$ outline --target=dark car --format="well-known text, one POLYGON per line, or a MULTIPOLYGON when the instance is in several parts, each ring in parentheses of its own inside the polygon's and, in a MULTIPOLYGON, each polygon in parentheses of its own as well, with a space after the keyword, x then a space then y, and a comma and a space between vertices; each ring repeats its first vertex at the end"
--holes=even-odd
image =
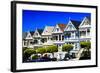
POLYGON ((65 54, 65 56, 63 60, 66 60, 64 61, 71 59, 72 59, 71 55, 67 54, 65 54))
POLYGON ((51 61, 51 59, 47 57, 42 57, 40 58, 29 61, 32 62, 44 62, 51 61))

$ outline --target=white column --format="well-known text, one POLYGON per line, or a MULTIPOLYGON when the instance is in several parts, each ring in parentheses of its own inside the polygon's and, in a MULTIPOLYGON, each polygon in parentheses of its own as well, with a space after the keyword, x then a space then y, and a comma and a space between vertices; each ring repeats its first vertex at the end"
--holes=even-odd
POLYGON ((38 40, 38 44, 41 44, 41 42, 39 38, 38 40))
POLYGON ((26 41, 26 46, 28 46, 28 42, 26 40, 25 43, 26 41))
POLYGON ((58 42, 59 40, 59 34, 58 36, 58 42))
POLYGON ((46 41, 47 43, 48 40, 48 36, 46 41))
POLYGON ((71 31, 71 35, 70 40, 72 37, 73 33, 71 31))
POLYGON ((30 45, 30 41, 28 39, 28 48, 30 45))
POLYGON ((56 39, 56 37, 54 36, 52 38, 54 42, 56 39))
POLYGON ((72 37, 72 32, 70 32, 71 35, 69 39, 73 38, 72 37))
POLYGON ((76 37, 76 32, 74 32, 74 40, 76 37))
POLYGON ((62 33, 61 35, 61 42, 62 40, 62 33))
POLYGON ((86 38, 87 36, 87 28, 86 30, 86 38))
POLYGON ((49 36, 48 39, 49 40, 50 40, 49 36))

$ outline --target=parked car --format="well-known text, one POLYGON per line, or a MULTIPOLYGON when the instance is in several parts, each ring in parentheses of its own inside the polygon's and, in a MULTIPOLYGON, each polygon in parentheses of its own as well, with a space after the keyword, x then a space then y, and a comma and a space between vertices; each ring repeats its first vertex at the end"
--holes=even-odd
POLYGON ((71 54, 70 56, 67 52, 67 54, 65 54, 65 56, 63 60, 65 61, 71 59, 72 59, 71 54))
POLYGON ((41 57, 41 58, 30 60, 30 62, 44 62, 51 61, 51 59, 47 57, 41 57))

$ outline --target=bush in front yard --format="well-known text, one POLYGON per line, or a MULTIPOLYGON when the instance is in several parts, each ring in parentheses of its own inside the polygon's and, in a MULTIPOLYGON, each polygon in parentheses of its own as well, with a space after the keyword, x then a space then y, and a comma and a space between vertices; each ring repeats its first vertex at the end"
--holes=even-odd
POLYGON ((28 59, 32 54, 36 54, 36 51, 33 49, 27 49, 23 52, 23 56, 24 60, 28 59))
POLYGON ((36 53, 40 53, 41 54, 46 53, 46 49, 44 48, 38 48, 37 50, 36 48, 36 53))
POLYGON ((23 48, 22 49, 23 53, 26 49, 30 49, 25 47, 23 48))
POLYGON ((73 45, 69 44, 64 44, 62 48, 62 50, 66 52, 70 52, 73 48, 73 45))
POLYGON ((39 56, 36 55, 32 56, 32 59, 38 59, 38 57, 39 56))
POLYGON ((91 42, 80 42, 80 44, 81 48, 85 48, 90 49, 91 47, 91 42))
POLYGON ((88 42, 80 42, 81 48, 84 48, 84 50, 81 55, 80 59, 90 59, 91 57, 91 49, 90 51, 91 47, 91 42, 87 41, 88 42))
POLYGON ((48 46, 46 49, 47 52, 49 53, 53 53, 58 51, 58 49, 56 45, 50 45, 52 46, 48 46))
POLYGON ((87 52, 89 51, 83 51, 81 55, 80 60, 84 60, 91 59, 91 51, 87 52))

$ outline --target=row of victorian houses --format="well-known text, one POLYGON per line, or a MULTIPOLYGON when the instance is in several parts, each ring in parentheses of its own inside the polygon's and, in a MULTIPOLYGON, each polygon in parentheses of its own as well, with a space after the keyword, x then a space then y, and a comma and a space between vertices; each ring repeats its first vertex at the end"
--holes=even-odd
POLYGON ((65 44, 72 44, 74 47, 72 51, 70 52, 74 53, 78 52, 78 51, 80 48, 80 41, 90 41, 91 39, 90 34, 91 36, 90 30, 91 32, 91 25, 90 21, 91 22, 90 18, 86 17, 84 17, 82 21, 70 20, 72 19, 70 19, 67 24, 56 24, 56 26, 44 26, 46 27, 42 30, 43 29, 37 29, 34 31, 29 31, 25 33, 23 33, 23 47, 33 48, 33 49, 37 47, 52 45, 54 44, 58 46, 58 51, 61 52, 62 50, 62 45, 65 44))

